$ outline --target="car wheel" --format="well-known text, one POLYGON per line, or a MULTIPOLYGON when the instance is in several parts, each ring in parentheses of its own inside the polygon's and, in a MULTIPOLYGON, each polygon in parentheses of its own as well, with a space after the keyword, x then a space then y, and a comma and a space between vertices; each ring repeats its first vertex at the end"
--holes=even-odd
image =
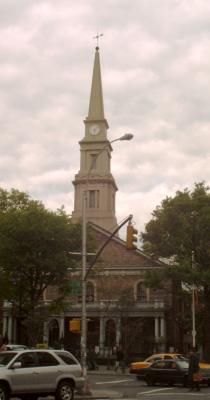
POLYGON ((9 398, 9 394, 8 390, 4 384, 0 383, 0 400, 8 400, 9 398))
POLYGON ((55 396, 56 400, 73 400, 74 396, 74 391, 72 383, 68 381, 62 381, 58 386, 57 391, 56 389, 56 394, 55 396))
POLYGON ((183 387, 187 387, 188 385, 188 378, 189 377, 185 376, 183 382, 183 387))
POLYGON ((152 378, 148 376, 149 377, 145 377, 145 380, 148 386, 154 386, 155 383, 154 382, 153 378, 152 378))

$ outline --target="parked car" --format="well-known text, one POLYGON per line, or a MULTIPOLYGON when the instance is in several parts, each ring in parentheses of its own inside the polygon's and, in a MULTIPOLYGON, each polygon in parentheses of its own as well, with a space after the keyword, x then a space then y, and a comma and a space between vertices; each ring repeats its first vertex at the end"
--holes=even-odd
POLYGON ((137 374, 138 374, 141 369, 144 368, 149 367, 154 361, 166 359, 170 359, 186 360, 186 359, 182 354, 176 353, 161 353, 159 354, 155 354, 147 358, 143 361, 132 362, 130 365, 130 373, 137 374))
POLYGON ((210 364, 202 362, 200 362, 199 365, 200 368, 199 371, 203 377, 203 382, 201 383, 206 383, 209 387, 210 385, 210 364))
MULTIPOLYGON (((136 374, 137 375, 137 379, 141 379, 141 372, 142 368, 148 368, 154 361, 163 360, 189 360, 185 356, 179 353, 162 353, 158 354, 155 354, 149 357, 144 361, 140 361, 131 363, 130 366, 130 373, 136 374)), ((203 377, 203 383, 206 383, 209 387, 210 385, 210 364, 202 361, 200 362, 199 363, 200 371, 203 377)))
POLYGON ((163 359, 154 362, 148 367, 143 368, 139 370, 139 379, 143 380, 149 385, 153 385, 156 383, 162 383, 171 385, 179 383, 187 387, 189 362, 186 360, 175 360, 163 359))
POLYGON ((38 349, 36 350, 8 351, 0 352, 0 400, 7 400, 11 397, 17 397, 23 400, 35 400, 39 397, 54 395, 56 400, 72 400, 74 396, 74 391, 83 388, 84 382, 83 372, 81 366, 75 357, 70 353, 64 350, 44 350, 38 349))

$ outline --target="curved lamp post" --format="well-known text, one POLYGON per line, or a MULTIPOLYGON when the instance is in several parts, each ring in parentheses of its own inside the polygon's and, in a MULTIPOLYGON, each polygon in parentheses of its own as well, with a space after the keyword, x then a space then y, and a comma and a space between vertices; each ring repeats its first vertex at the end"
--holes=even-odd
MULTIPOLYGON (((87 203, 87 189, 83 192, 82 217, 82 299, 81 322, 81 362, 83 369, 83 374, 86 381, 87 375, 87 324, 86 301, 86 280, 87 258, 87 235, 86 231, 87 225, 86 215, 87 203)), ((129 133, 126 133, 120 137, 109 142, 99 151, 92 161, 92 162, 88 171, 86 183, 88 186, 88 180, 95 161, 102 152, 112 143, 118 141, 128 141, 133 138, 133 134, 129 133)), ((87 389, 85 387, 85 392, 87 389)))

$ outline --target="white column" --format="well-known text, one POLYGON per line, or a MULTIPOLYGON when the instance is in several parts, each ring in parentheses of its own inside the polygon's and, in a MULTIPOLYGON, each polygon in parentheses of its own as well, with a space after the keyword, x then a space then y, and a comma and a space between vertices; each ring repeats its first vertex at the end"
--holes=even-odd
MULTIPOLYGON (((162 317, 160 320, 160 336, 165 339, 165 319, 162 317)), ((164 340, 161 344, 161 351, 164 352, 166 347, 165 341, 164 340)))
POLYGON ((14 343, 17 343, 17 319, 15 318, 13 318, 13 339, 14 343))
POLYGON ((121 338, 121 320, 119 317, 116 321, 116 346, 119 347, 121 338))
POLYGON ((163 318, 161 318, 160 323, 160 336, 165 338, 165 319, 163 318))
POLYGON ((64 344, 63 342, 64 340, 65 324, 65 318, 63 317, 61 317, 59 321, 59 338, 61 347, 63 348, 64 344))
POLYGON ((12 317, 9 317, 8 320, 8 330, 7 335, 8 333, 8 339, 11 344, 13 338, 12 337, 12 317))
POLYGON ((65 322, 64 317, 61 317, 59 321, 59 335, 60 339, 62 336, 64 339, 64 332, 65 322))
POLYGON ((104 354, 104 347, 105 331, 105 322, 103 317, 100 317, 100 336, 99 341, 100 351, 100 355, 103 356, 104 354))
POLYGON ((159 318, 157 317, 155 317, 155 342, 159 337, 159 318))
POLYGON ((43 333, 43 343, 48 343, 49 341, 49 324, 48 322, 44 322, 43 333))
POLYGON ((9 317, 5 316, 3 318, 3 335, 4 337, 7 333, 8 329, 8 318, 9 317))

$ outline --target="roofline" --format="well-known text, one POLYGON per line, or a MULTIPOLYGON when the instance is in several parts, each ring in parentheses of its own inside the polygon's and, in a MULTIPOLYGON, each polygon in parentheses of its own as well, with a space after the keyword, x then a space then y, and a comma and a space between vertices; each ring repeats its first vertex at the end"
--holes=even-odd
MULTIPOLYGON (((167 264, 159 260, 155 259, 151 256, 145 253, 141 250, 137 248, 132 250, 133 251, 138 254, 153 262, 158 264, 161 266, 166 266, 167 264)), ((109 237, 111 232, 98 225, 93 222, 89 222, 89 225, 94 229, 99 232, 104 234, 105 236, 109 237)), ((113 236, 112 239, 113 240, 117 243, 121 244, 122 246, 126 247, 126 241, 116 236, 113 236)))

